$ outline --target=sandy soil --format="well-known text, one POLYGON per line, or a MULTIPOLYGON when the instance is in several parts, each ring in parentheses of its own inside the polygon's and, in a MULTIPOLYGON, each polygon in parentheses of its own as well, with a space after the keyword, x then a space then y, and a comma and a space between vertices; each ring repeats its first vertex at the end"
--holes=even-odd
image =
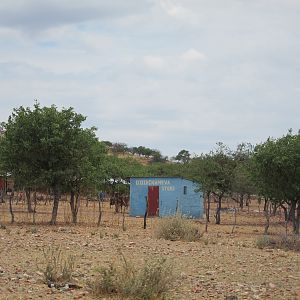
MULTIPOLYGON (((20 204, 14 207, 17 224, 10 225, 7 204, 0 204, 0 222, 6 226, 0 230, 0 299, 94 299, 86 284, 95 277, 96 269, 115 261, 121 251, 130 260, 139 266, 148 257, 165 257, 173 264, 175 273, 178 275, 173 288, 169 295, 169 299, 224 299, 228 296, 234 295, 241 299, 300 299, 300 252, 269 249, 260 250, 256 246, 256 239, 262 235, 264 219, 256 204, 252 206, 249 212, 246 210, 237 214, 237 225, 231 234, 234 217, 232 212, 222 212, 222 225, 209 224, 208 229, 199 242, 168 241, 155 238, 155 229, 159 220, 155 218, 148 221, 148 228, 144 231, 142 219, 125 217, 126 232, 122 230, 122 218, 120 214, 116 214, 106 205, 101 226, 96 228, 97 214, 97 205, 82 206, 79 217, 80 224, 74 226, 67 224, 70 220, 67 204, 62 203, 60 209, 59 224, 55 226, 46 225, 50 218, 51 206, 40 204, 36 218, 38 224, 31 225, 32 215, 22 212, 26 208, 20 204), (43 266, 43 249, 59 246, 67 254, 74 254, 76 258, 75 280, 82 289, 58 290, 43 283, 41 270, 43 266)), ((272 217, 270 233, 274 234, 285 230, 279 223, 281 216, 272 217)), ((205 227, 204 222, 198 220, 197 225, 203 232, 205 227)))

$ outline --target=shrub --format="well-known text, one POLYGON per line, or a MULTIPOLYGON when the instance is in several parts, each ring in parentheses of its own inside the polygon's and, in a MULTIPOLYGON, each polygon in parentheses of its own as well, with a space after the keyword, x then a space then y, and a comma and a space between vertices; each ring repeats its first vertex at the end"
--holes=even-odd
POLYGON ((174 240, 194 241, 198 240, 202 236, 199 231, 197 227, 193 224, 191 220, 184 218, 179 215, 170 217, 166 217, 159 220, 158 226, 156 230, 156 236, 159 238, 163 238, 167 240, 176 241, 174 240))
POLYGON ((122 298, 125 297, 137 300, 141 300, 164 299, 164 297, 170 288, 175 277, 173 274, 172 267, 167 263, 166 259, 161 258, 157 259, 147 260, 141 268, 137 268, 132 262, 128 262, 122 254, 122 260, 120 266, 117 267, 113 264, 106 268, 101 268, 99 271, 99 277, 91 285, 93 292, 97 295, 115 294, 122 298))
POLYGON ((271 237, 266 235, 263 236, 258 238, 256 242, 257 247, 261 249, 266 248, 276 248, 280 249, 289 250, 300 251, 300 238, 295 235, 289 236, 284 235, 280 236, 271 237))
POLYGON ((262 249, 269 246, 270 244, 270 237, 268 235, 265 235, 258 237, 256 241, 256 246, 260 249, 262 249))
POLYGON ((43 273, 45 283, 50 284, 54 284, 54 285, 58 284, 63 285, 71 281, 72 279, 72 274, 74 270, 75 264, 75 256, 63 254, 60 247, 50 247, 43 251, 44 260, 43 263, 43 268, 39 270, 43 273))

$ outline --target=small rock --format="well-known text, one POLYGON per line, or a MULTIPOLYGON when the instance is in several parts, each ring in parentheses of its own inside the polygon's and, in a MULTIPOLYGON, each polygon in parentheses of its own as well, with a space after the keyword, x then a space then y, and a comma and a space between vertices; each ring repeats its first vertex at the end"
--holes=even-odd
POLYGON ((224 299, 227 300, 238 300, 238 297, 234 295, 229 295, 231 296, 228 296, 224 299))

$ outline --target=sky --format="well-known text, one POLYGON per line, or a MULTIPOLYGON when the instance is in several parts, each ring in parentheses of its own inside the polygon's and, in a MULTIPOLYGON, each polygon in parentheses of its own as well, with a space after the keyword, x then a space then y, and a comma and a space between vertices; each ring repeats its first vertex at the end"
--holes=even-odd
POLYGON ((99 139, 125 143, 129 146, 144 146, 161 151, 163 155, 174 156, 183 148, 194 154, 205 153, 215 148, 217 142, 222 142, 234 149, 240 142, 260 143, 270 137, 281 137, 292 127, 296 133, 300 127, 300 0, 294 0, 84 0, 0 0, 0 121, 6 121, 14 108, 21 106, 33 106, 35 98, 43 106, 71 107, 87 117, 84 127, 96 126, 99 139))

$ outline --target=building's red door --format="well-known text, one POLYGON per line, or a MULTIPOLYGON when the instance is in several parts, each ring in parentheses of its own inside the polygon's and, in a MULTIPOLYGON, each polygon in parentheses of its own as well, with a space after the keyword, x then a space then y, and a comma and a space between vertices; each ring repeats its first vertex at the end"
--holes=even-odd
POLYGON ((159 207, 159 186, 149 186, 148 189, 148 216, 154 216, 158 215, 159 207))

